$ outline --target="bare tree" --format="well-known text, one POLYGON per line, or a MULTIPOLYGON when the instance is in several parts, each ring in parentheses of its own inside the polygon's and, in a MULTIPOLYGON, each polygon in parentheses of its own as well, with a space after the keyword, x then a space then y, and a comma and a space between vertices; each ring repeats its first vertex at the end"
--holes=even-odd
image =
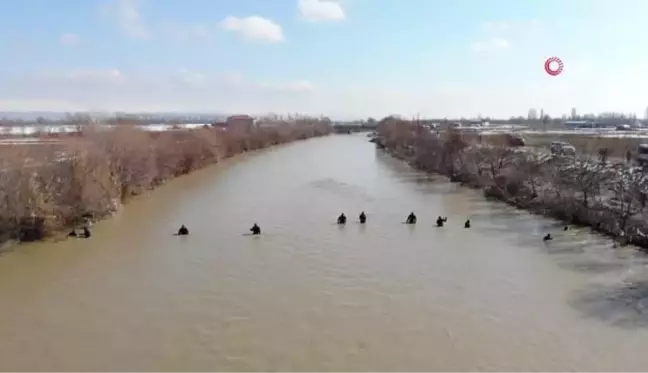
POLYGON ((589 159, 573 162, 569 168, 562 171, 564 175, 565 186, 573 188, 577 195, 581 196, 581 203, 584 208, 589 208, 592 200, 599 197, 601 185, 606 182, 608 175, 604 166, 600 163, 593 162, 589 159))
POLYGON ((644 193, 646 186, 646 177, 640 170, 631 168, 617 167, 617 176, 613 178, 609 186, 612 197, 609 202, 611 207, 617 218, 618 227, 621 232, 625 231, 628 222, 630 218, 642 210, 642 199, 641 195, 644 193))
POLYGON ((520 172, 522 173, 532 192, 532 198, 538 197, 538 188, 543 182, 543 175, 542 171, 545 166, 545 160, 533 153, 528 153, 521 157, 518 164, 520 172))
POLYGON ((483 171, 487 172, 492 180, 496 181, 504 169, 509 166, 514 165, 514 156, 515 152, 510 148, 502 146, 489 146, 485 147, 481 147, 479 151, 480 161, 480 167, 483 171))
POLYGON ((456 164, 463 162, 462 154, 469 144, 464 139, 460 132, 452 130, 448 132, 448 134, 443 143, 442 164, 446 173, 450 175, 454 175, 456 171, 456 164))

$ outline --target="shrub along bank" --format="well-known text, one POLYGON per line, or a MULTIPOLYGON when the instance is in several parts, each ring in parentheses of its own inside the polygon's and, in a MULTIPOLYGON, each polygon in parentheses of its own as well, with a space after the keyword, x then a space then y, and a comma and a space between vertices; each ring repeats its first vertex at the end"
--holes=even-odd
POLYGON ((648 248, 648 221, 646 211, 646 192, 648 188, 648 179, 641 168, 631 166, 623 162, 611 162, 603 155, 580 158, 557 156, 526 149, 513 148, 502 145, 486 145, 473 143, 459 131, 448 131, 432 133, 413 123, 392 118, 386 118, 381 121, 377 131, 377 145, 397 157, 406 160, 416 168, 445 175, 452 181, 483 190, 485 195, 534 212, 552 216, 569 223, 590 226, 596 230, 614 237, 622 243, 632 243, 643 248, 648 248))
POLYGON ((269 128, 255 128, 249 131, 226 131, 210 127, 162 132, 146 132, 131 126, 120 126, 109 130, 85 127, 82 132, 61 139, 56 148, 33 146, 4 146, 0 151, 0 242, 39 240, 83 223, 87 219, 99 219, 113 213, 129 198, 161 185, 169 180, 243 152, 316 136, 328 135, 333 129, 325 122, 313 121, 296 124, 285 124, 269 128))

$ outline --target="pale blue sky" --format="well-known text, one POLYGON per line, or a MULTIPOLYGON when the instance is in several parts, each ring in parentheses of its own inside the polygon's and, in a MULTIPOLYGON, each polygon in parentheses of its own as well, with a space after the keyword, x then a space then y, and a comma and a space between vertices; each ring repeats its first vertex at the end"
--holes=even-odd
POLYGON ((0 96, 0 110, 56 109, 127 110, 174 110, 325 113, 336 116, 380 116, 391 113, 454 116, 492 115, 497 116, 525 115, 530 107, 542 108, 554 115, 566 113, 574 106, 580 111, 618 111, 643 113, 648 103, 648 95, 643 89, 648 82, 648 60, 647 35, 648 1, 630 0, 469 1, 405 0, 81 0, 27 0, 17 1, 0 0, 0 49, 2 57, 0 96), (565 72, 556 78, 543 72, 544 59, 556 55, 565 61, 565 72))

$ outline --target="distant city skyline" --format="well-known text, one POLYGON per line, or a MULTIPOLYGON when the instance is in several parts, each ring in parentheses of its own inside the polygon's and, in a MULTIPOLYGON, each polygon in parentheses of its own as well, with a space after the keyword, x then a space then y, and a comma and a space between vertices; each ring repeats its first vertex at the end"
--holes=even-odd
MULTIPOLYGON (((145 119, 158 117, 168 120, 175 118, 185 118, 189 120, 193 119, 198 121, 205 120, 223 119, 232 115, 250 115, 256 118, 273 118, 282 119, 316 117, 326 117, 334 121, 348 121, 379 120, 385 117, 394 115, 407 119, 418 119, 425 120, 434 119, 438 120, 449 119, 457 119, 478 120, 482 119, 503 120, 517 119, 521 118, 532 121, 541 120, 546 114, 551 120, 558 119, 567 120, 577 118, 615 117, 638 118, 635 113, 620 113, 610 112, 575 114, 576 108, 572 108, 572 114, 551 115, 540 108, 540 113, 534 108, 529 108, 527 116, 513 115, 498 117, 490 117, 479 114, 475 116, 447 117, 436 117, 416 115, 410 117, 396 113, 385 116, 363 116, 343 118, 330 116, 323 113, 316 115, 311 115, 303 113, 279 113, 273 112, 267 113, 211 112, 98 112, 82 111, 76 112, 54 111, 0 111, 0 120, 35 121, 40 118, 44 120, 59 121, 71 118, 81 119, 86 116, 96 119, 107 118, 113 118, 117 116, 145 119)), ((645 111, 648 115, 648 107, 645 111)))
POLYGON ((380 0, 189 0, 182 2, 167 0, 61 0, 65 8, 53 13, 51 1, 27 0, 19 2, 5 2, 0 17, 0 51, 4 59, 0 73, 0 110, 241 112, 248 113, 280 112, 325 113, 335 118, 383 117, 392 113, 430 117, 504 117, 522 115, 532 106, 558 117, 576 107, 581 113, 609 111, 644 113, 646 106, 644 88, 648 82, 648 53, 641 46, 648 30, 641 26, 648 11, 648 2, 637 0, 590 0, 529 0, 521 3, 508 0, 467 1, 413 0, 406 1, 380 0), (565 70, 557 77, 548 76, 542 67, 549 56, 561 57, 565 70))

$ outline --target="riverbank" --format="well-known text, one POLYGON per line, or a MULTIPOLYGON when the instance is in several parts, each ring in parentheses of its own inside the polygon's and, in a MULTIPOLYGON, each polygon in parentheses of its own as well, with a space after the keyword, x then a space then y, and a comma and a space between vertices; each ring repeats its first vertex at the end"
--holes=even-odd
POLYGON ((0 243, 34 241, 57 237, 71 229, 109 216, 117 211, 128 199, 164 184, 172 179, 244 152, 331 133, 331 127, 324 123, 314 122, 309 124, 271 128, 256 128, 246 132, 236 131, 229 132, 214 128, 201 128, 164 132, 149 132, 130 127, 122 127, 99 131, 89 128, 68 138, 61 138, 55 147, 40 147, 16 145, 3 147, 0 168, 0 243))
POLYGON ((498 145, 475 144, 458 132, 444 132, 438 136, 422 130, 406 121, 383 121, 378 130, 377 146, 419 169, 444 175, 469 187, 482 189, 486 198, 493 198, 532 212, 554 217, 569 224, 589 226, 599 232, 611 236, 622 244, 631 243, 648 250, 648 215, 646 211, 646 187, 648 183, 641 169, 618 162, 611 162, 603 157, 582 159, 554 156, 548 154, 498 145))

